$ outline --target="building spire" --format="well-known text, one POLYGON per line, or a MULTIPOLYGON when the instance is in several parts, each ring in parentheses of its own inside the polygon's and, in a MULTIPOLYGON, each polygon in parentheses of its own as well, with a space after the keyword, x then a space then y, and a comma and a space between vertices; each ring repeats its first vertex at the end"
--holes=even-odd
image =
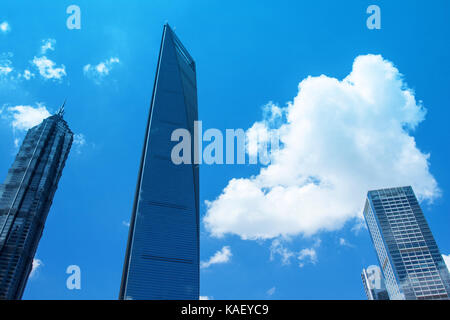
POLYGON ((57 115, 58 115, 62 118, 64 116, 65 110, 65 106, 67 98, 66 98, 63 103, 61 107, 59 109, 57 113, 57 115))

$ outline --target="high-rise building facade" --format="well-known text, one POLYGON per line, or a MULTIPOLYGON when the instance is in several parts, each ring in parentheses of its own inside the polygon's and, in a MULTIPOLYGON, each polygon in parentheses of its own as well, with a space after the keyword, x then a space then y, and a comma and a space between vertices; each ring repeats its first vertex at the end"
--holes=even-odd
POLYGON ((450 299, 450 275, 433 236, 413 191, 412 187, 401 187, 369 191, 364 211, 365 218, 377 255, 384 278, 386 287, 391 300, 403 299, 410 300, 441 299, 450 299))
POLYGON ((63 118, 63 106, 58 113, 45 119, 41 124, 34 127, 28 131, 12 166, 9 171, 4 184, 0 186, 0 299, 21 299, 27 280, 32 268, 33 260, 55 192, 73 141, 73 134, 63 118))
POLYGON ((368 300, 389 300, 389 296, 385 286, 384 280, 380 269, 378 266, 372 265, 362 271, 361 276, 365 292, 368 300))
MULTIPOLYGON (((174 164, 171 159, 171 151, 176 142, 171 141, 172 132, 177 129, 186 129, 194 138, 194 121, 198 120, 196 77, 196 66, 194 61, 170 27, 165 24, 163 33, 145 138, 131 220, 119 299, 161 300, 166 299, 199 299, 199 171, 198 164, 190 163, 174 164)), ((192 143, 191 155, 196 152, 192 143)))

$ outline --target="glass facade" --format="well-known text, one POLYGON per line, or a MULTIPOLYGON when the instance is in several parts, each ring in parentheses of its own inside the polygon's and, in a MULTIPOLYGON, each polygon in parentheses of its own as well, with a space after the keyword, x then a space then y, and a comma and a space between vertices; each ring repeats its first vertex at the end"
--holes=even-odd
POLYGON ((29 130, 23 142, 12 166, 9 171, 4 184, 0 186, 0 299, 21 299, 29 275, 32 268, 32 263, 54 195, 73 141, 73 134, 62 117, 62 111, 46 119, 39 125, 29 130))
POLYGON ((376 250, 378 259, 384 278, 387 290, 391 300, 400 299, 414 300, 435 299, 450 299, 450 275, 414 193, 411 187, 401 187, 369 191, 364 211, 365 219, 376 250))
POLYGON ((377 266, 371 266, 361 272, 361 276, 363 283, 365 292, 367 296, 368 300, 389 300, 389 296, 385 286, 384 280, 380 268, 377 266))
MULTIPOLYGON (((165 24, 163 33, 145 138, 134 203, 130 224, 130 228, 119 299, 159 300, 170 299, 199 299, 199 169, 197 164, 174 164, 171 160, 171 150, 178 142, 171 142, 171 135, 174 130, 180 128, 187 129, 194 138, 194 121, 198 121, 198 113, 195 63, 169 26, 165 24)), ((194 154, 193 143, 191 153, 194 154)))

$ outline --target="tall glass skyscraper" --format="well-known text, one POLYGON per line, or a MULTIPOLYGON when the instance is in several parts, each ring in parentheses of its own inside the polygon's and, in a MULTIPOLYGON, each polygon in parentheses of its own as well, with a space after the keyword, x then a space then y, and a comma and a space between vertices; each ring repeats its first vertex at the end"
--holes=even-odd
POLYGON ((58 113, 44 120, 41 124, 30 129, 23 142, 12 166, 9 171, 4 184, 0 186, 0 299, 21 299, 27 280, 32 268, 33 260, 55 192, 73 141, 73 134, 63 118, 63 106, 58 113))
MULTIPOLYGON (((194 138, 194 123, 198 118, 196 78, 196 67, 194 61, 170 27, 165 24, 163 33, 145 138, 132 214, 119 299, 199 299, 199 169, 197 164, 174 164, 171 160, 171 151, 176 142, 171 142, 171 135, 174 130, 180 128, 187 129, 194 138)), ((190 153, 194 154, 194 142, 190 153)))
POLYGON ((437 299, 450 299, 450 276, 447 268, 413 191, 411 187, 402 187, 369 191, 364 211, 365 219, 376 250, 378 259, 384 278, 387 290, 391 300, 402 299, 412 300, 437 299))

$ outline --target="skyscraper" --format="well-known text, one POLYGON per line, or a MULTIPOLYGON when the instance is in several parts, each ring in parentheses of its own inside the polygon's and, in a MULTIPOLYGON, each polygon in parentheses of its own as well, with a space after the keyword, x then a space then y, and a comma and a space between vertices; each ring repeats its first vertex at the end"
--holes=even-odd
POLYGON ((376 250, 378 259, 384 278, 387 290, 391 300, 400 299, 414 300, 435 299, 450 299, 450 275, 413 191, 411 187, 401 187, 369 191, 364 211, 365 219, 376 250))
POLYGON ((63 118, 64 105, 57 114, 49 117, 40 124, 32 128, 28 131, 12 166, 9 171, 4 184, 0 186, 0 299, 21 299, 27 280, 32 268, 33 260, 55 192, 73 141, 73 134, 63 118))
POLYGON ((389 300, 389 296, 387 292, 382 274, 380 269, 378 266, 372 265, 362 271, 361 276, 366 294, 368 300, 389 300))
MULTIPOLYGON (((171 150, 176 143, 171 141, 171 133, 177 129, 187 129, 194 138, 194 123, 198 118, 196 75, 196 67, 194 61, 167 23, 164 27, 150 108, 130 225, 129 234, 119 298, 124 299, 199 299, 199 169, 197 164, 174 164, 171 160, 171 150)), ((192 154, 194 154, 194 143, 192 143, 192 154)))

